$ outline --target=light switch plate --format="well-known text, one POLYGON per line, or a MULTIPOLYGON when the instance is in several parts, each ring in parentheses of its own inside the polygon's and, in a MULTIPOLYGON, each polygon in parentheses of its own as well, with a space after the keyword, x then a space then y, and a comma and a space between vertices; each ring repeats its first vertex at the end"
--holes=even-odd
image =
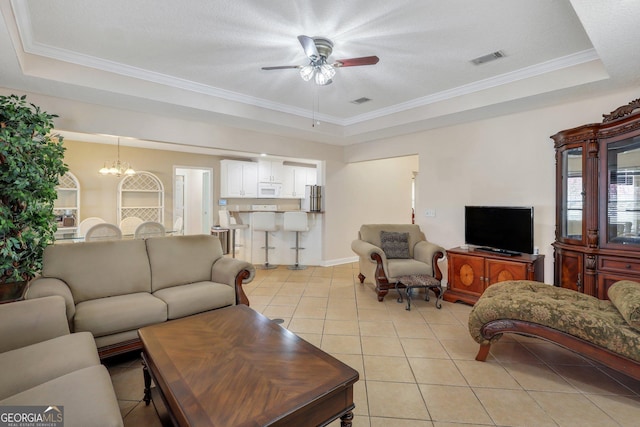
POLYGON ((428 217, 435 217, 436 215, 436 210, 432 208, 425 210, 425 216, 428 217))

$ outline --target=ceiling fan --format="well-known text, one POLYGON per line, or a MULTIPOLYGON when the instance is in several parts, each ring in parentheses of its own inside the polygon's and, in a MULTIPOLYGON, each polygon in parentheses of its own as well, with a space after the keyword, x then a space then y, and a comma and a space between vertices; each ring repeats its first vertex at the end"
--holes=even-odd
POLYGON ((373 65, 379 62, 378 56, 371 56, 338 60, 332 63, 328 63, 327 60, 331 54, 333 49, 333 42, 327 38, 323 37, 312 37, 301 35, 297 37, 306 55, 310 61, 308 65, 273 66, 269 67, 262 67, 263 70, 298 69, 303 80, 307 81, 314 79, 315 83, 319 85, 327 85, 332 83, 332 79, 336 73, 335 68, 349 67, 354 66, 373 65))

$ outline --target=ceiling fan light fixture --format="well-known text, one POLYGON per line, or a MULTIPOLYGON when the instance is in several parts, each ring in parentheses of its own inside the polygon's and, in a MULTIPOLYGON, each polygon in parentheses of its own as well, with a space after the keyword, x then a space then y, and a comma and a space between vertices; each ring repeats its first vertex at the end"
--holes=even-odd
POLYGON ((315 83, 318 85, 322 85, 322 86, 330 84, 333 81, 324 74, 318 71, 316 71, 315 78, 315 83))
POLYGON ((329 64, 324 63, 315 67, 315 83, 318 85, 327 85, 332 83, 332 78, 335 76, 336 72, 333 66, 329 64))
POLYGON ((327 85, 332 83, 332 79, 336 73, 335 67, 348 67, 378 64, 379 58, 376 56, 372 56, 343 59, 330 63, 326 63, 333 51, 333 42, 329 39, 325 37, 312 37, 301 35, 297 38, 310 62, 305 66, 295 65, 274 66, 261 68, 265 70, 298 69, 301 77, 304 81, 314 80, 315 84, 320 85, 327 85))
POLYGON ((334 77, 336 73, 335 69, 332 65, 324 63, 319 68, 320 73, 324 75, 326 78, 330 79, 334 77))
POLYGON ((301 78, 305 81, 309 81, 314 76, 315 68, 313 65, 309 64, 300 68, 300 74, 301 78))

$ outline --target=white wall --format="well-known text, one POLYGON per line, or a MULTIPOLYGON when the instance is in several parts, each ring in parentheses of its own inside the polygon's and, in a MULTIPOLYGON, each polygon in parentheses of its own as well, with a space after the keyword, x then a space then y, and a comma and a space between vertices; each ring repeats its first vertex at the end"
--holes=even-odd
MULTIPOLYGON (((602 115, 638 97, 640 87, 598 97, 504 116, 346 147, 328 145, 194 122, 28 94, 29 101, 42 106, 43 110, 60 115, 55 126, 68 131, 106 133, 148 139, 258 152, 268 149, 270 154, 321 160, 326 162, 324 182, 326 192, 325 209, 324 260, 328 263, 350 261, 355 257, 349 246, 361 224, 367 222, 406 222, 405 208, 397 208, 404 203, 402 174, 418 169, 416 203, 416 221, 425 231, 429 239, 446 247, 454 247, 464 242, 463 207, 468 204, 534 205, 535 211, 535 244, 545 256, 545 281, 551 284, 553 275, 552 242, 554 238, 555 218, 554 150, 550 136, 561 130, 602 120, 602 115), (422 213, 428 208, 436 209, 436 218, 426 218, 422 213), (389 159, 381 162, 367 161, 389 159)), ((0 89, 0 93, 13 93, 9 90, 0 89)))
MULTIPOLYGON (((603 120, 602 115, 638 97, 637 90, 613 93, 607 96, 454 126, 348 147, 345 151, 346 161, 372 159, 414 151, 419 155, 419 171, 416 184, 416 221, 425 231, 429 239, 447 248, 454 247, 464 243, 464 206, 474 204, 501 205, 533 205, 535 213, 535 244, 545 256, 545 282, 553 283, 553 243, 555 230, 555 161, 553 143, 550 136, 561 130, 603 120), (436 209, 436 218, 427 218, 423 214, 426 208, 436 209)), ((329 242, 340 237, 329 235, 329 242)), ((446 261, 440 267, 446 271, 446 261)))
POLYGON ((203 177, 204 173, 202 169, 177 168, 175 173, 184 176, 184 204, 185 208, 184 227, 184 234, 201 234, 203 231, 203 177))
POLYGON ((418 170, 418 156, 410 156, 353 163, 348 164, 328 161, 326 174, 325 231, 324 259, 329 265, 358 259, 351 250, 351 242, 356 239, 360 225, 368 223, 411 223, 411 184, 413 172, 418 170))

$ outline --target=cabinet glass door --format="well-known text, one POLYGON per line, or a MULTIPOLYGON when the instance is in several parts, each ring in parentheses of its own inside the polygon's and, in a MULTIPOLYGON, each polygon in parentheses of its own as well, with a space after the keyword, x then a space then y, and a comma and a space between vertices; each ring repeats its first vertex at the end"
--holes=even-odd
POLYGON ((640 137, 635 137, 607 144, 607 192, 606 235, 607 243, 629 245, 640 245, 639 227, 640 215, 640 137))
POLYGON ((583 183, 583 151, 582 147, 577 147, 562 151, 562 192, 561 203, 562 237, 567 239, 582 240, 584 217, 584 195, 585 195, 583 183))

